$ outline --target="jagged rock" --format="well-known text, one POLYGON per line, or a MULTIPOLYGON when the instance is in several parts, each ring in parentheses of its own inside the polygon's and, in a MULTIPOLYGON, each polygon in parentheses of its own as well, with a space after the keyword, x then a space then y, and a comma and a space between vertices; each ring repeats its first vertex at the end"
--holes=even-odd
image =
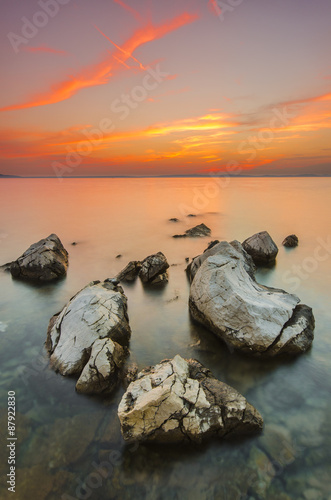
POLYGON ((93 341, 90 359, 86 364, 76 384, 76 390, 80 393, 90 394, 107 393, 112 391, 116 385, 118 378, 119 370, 122 366, 128 353, 128 351, 117 343, 108 338, 104 338, 93 341))
POLYGON ((278 248, 267 231, 263 231, 253 235, 244 241, 242 244, 243 247, 246 252, 251 255, 255 264, 268 264, 274 262, 278 253, 278 248))
POLYGON ((33 244, 15 261, 5 266, 8 266, 13 277, 26 280, 30 280, 49 281, 60 278, 66 275, 68 264, 68 252, 66 251, 57 235, 53 234, 38 242, 33 244))
POLYGON ((262 418, 256 409, 241 395, 234 389, 213 377, 209 370, 205 368, 197 360, 186 360, 178 355, 171 360, 165 360, 156 366, 145 369, 139 373, 136 380, 130 384, 119 405, 118 412, 123 436, 126 441, 151 441, 162 442, 201 441, 205 438, 226 436, 259 431, 263 425, 262 418))
POLYGON ((186 230, 184 234, 181 234, 173 235, 173 238, 192 237, 201 237, 208 236, 211 234, 211 230, 203 223, 200 224, 187 230, 186 230))
POLYGON ((119 282, 122 281, 126 281, 130 282, 135 280, 141 270, 142 264, 140 261, 130 261, 124 269, 118 273, 116 277, 119 282))
POLYGON ((194 319, 208 328, 224 341, 232 349, 237 349, 249 354, 264 355, 273 355, 283 353, 295 354, 306 351, 310 347, 313 337, 314 318, 311 309, 306 306, 298 306, 299 298, 282 290, 266 287, 257 283, 252 275, 248 272, 246 260, 231 255, 231 251, 207 257, 198 269, 191 285, 189 304, 191 314, 194 319))
POLYGON ((156 254, 150 255, 143 260, 141 269, 139 275, 141 279, 144 283, 151 282, 159 275, 163 274, 170 267, 165 256, 161 251, 156 254))
POLYGON ((75 295, 62 310, 51 318, 48 328, 46 345, 50 358, 51 366, 63 375, 69 375, 80 374, 90 357, 93 344, 96 340, 108 338, 124 347, 128 344, 131 332, 127 314, 127 299, 121 287, 109 280, 103 282, 97 281, 92 282, 75 295))
POLYGON ((294 234, 288 236, 283 240, 282 245, 286 247, 294 247, 298 246, 298 241, 299 243, 298 237, 294 234))
POLYGON ((168 283, 168 278, 169 278, 167 270, 166 272, 158 275, 150 281, 150 284, 157 285, 168 283))
POLYGON ((235 260, 241 260, 248 274, 253 278, 256 272, 256 268, 252 259, 250 255, 243 249, 242 245, 237 241, 235 240, 229 243, 225 241, 219 242, 211 246, 209 245, 202 254, 192 259, 191 263, 187 266, 186 271, 191 282, 192 281, 197 271, 200 267, 203 262, 209 257, 213 255, 220 255, 227 256, 235 260))
POLYGON ((131 382, 133 382, 137 377, 139 369, 138 370, 138 365, 135 363, 131 363, 126 367, 123 380, 125 388, 127 388, 131 382))

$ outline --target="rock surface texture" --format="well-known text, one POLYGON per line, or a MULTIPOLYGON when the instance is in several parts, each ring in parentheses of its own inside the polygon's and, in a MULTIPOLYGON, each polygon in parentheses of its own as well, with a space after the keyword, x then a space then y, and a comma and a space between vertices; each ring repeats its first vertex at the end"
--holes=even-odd
POLYGON ((230 349, 237 349, 248 354, 263 355, 274 355, 282 353, 295 354, 306 351, 313 341, 314 319, 311 308, 304 305, 299 305, 299 298, 282 290, 271 288, 258 284, 255 279, 251 260, 246 258, 239 242, 228 243, 222 242, 206 252, 217 252, 204 258, 205 253, 192 261, 191 272, 194 276, 191 286, 189 303, 190 313, 195 320, 205 326, 226 342, 230 349), (237 246, 237 250, 232 247, 233 243, 237 246), (192 267, 195 262, 197 267, 192 267))
POLYGON ((60 278, 66 275, 68 264, 68 254, 57 235, 51 234, 50 236, 33 244, 15 261, 7 265, 13 277, 21 279, 35 281, 49 281, 60 278))
POLYGON ((267 231, 263 231, 258 233, 257 233, 245 240, 242 244, 243 247, 246 252, 251 255, 255 264, 259 265, 262 264, 269 264, 274 262, 278 253, 278 248, 267 231))
POLYGON ((160 281, 156 278, 160 275, 164 274, 169 267, 168 261, 165 256, 161 251, 156 254, 150 255, 143 260, 141 268, 139 275, 142 281, 145 283, 156 281, 156 282, 160 281))
POLYGON ((77 383, 77 389, 81 392, 103 392, 112 389, 116 381, 117 373, 128 352, 126 347, 131 334, 127 313, 127 300, 121 287, 106 279, 104 282, 94 281, 77 293, 60 312, 52 317, 48 327, 46 347, 50 356, 50 362, 52 367, 63 375, 82 375, 77 383))
POLYGON ((294 247, 298 246, 298 241, 299 243, 298 237, 294 234, 288 236, 283 240, 282 245, 286 247, 294 247))
POLYGON ((206 438, 232 436, 258 431, 262 429, 263 421, 258 411, 240 394, 234 389, 213 377, 209 370, 205 368, 197 360, 186 360, 178 355, 171 360, 165 360, 153 367, 148 368, 139 373, 136 380, 130 383, 119 405, 118 412, 123 436, 126 441, 143 441, 166 442, 172 443, 186 441, 199 442, 206 438))

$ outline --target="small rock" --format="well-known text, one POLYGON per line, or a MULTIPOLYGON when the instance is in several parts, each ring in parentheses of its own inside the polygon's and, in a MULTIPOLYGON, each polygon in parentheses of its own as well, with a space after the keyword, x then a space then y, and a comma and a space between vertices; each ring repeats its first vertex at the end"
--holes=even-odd
POLYGON ((148 282, 151 284, 156 285, 168 283, 169 276, 167 270, 166 272, 158 275, 150 281, 148 282))
POLYGON ((188 264, 189 260, 189 257, 186 257, 185 259, 185 263, 186 261, 188 264))
POLYGON ((196 215, 194 214, 188 214, 187 217, 196 217, 196 215))
POLYGON ((219 243, 219 240, 214 240, 210 242, 207 247, 204 251, 205 252, 212 248, 219 243))
POLYGON ((181 234, 173 235, 173 238, 194 237, 201 237, 208 236, 211 234, 211 230, 203 223, 200 224, 190 229, 186 230, 184 234, 181 234))
POLYGON ((177 222, 180 220, 177 218, 170 218, 169 221, 172 222, 177 222))
POLYGON ((294 234, 288 236, 283 240, 282 245, 286 247, 294 247, 298 246, 298 241, 299 243, 298 237, 294 234))
POLYGON ((124 269, 117 274, 116 278, 120 281, 125 281, 130 282, 135 280, 141 270, 142 264, 140 261, 130 261, 124 269))
POLYGON ((278 248, 267 231, 264 231, 257 233, 245 240, 242 244, 243 248, 252 257, 255 264, 269 264, 274 262, 278 253, 278 248))
POLYGON ((130 363, 126 368, 124 374, 124 378, 123 380, 125 388, 127 388, 129 384, 135 380, 136 380, 138 373, 138 367, 137 363, 130 363))
POLYGON ((118 259, 122 257, 122 254, 118 254, 117 256, 116 254, 116 259, 118 259))
MULTIPOLYGON (((165 256, 161 251, 156 254, 150 255, 143 260, 139 274, 139 276, 144 283, 151 282, 159 275, 164 274, 169 267, 169 265, 165 256)), ((165 281, 166 277, 162 277, 164 278, 160 278, 161 281, 165 281)))
POLYGON ((71 243, 72 246, 76 246, 77 245, 77 241, 76 243, 75 241, 71 243))

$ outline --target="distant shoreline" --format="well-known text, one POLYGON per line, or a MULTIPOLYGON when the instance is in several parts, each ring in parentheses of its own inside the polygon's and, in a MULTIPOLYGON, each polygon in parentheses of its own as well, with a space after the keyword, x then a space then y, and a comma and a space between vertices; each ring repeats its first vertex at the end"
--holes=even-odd
MULTIPOLYGON (((327 178, 331 177, 331 174, 324 175, 316 174, 307 174, 295 175, 291 174, 285 175, 274 175, 270 174, 266 175, 236 175, 222 174, 208 175, 205 174, 201 175, 167 175, 151 176, 152 175, 145 176, 113 176, 109 175, 105 176, 65 176, 61 177, 61 180, 66 179, 105 179, 109 178, 116 179, 146 179, 153 178, 157 179, 168 178, 211 178, 215 177, 226 178, 252 178, 250 179, 264 178, 327 178)), ((57 176, 28 176, 6 175, 0 174, 0 179, 57 179, 57 176)))

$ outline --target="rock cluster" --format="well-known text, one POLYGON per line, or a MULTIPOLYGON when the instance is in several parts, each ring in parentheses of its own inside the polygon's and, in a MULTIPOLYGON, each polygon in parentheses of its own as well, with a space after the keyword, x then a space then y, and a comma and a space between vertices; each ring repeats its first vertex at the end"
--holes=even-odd
POLYGON ((68 254, 57 235, 51 234, 50 236, 31 245, 17 260, 6 265, 13 277, 24 280, 39 281, 51 281, 62 277, 66 275, 68 264, 68 254))
POLYGON ((119 405, 118 414, 121 423, 123 438, 128 441, 180 442, 185 441, 194 441, 199 442, 204 439, 212 437, 222 437, 260 431, 264 422, 257 410, 240 394, 234 389, 213 377, 211 373, 196 360, 186 360, 178 355, 171 360, 165 360, 153 367, 148 368, 139 373, 136 380, 129 385, 119 405))
POLYGON ((143 283, 158 284, 163 283, 168 281, 168 277, 167 270, 169 266, 168 262, 165 256, 161 251, 145 258, 143 261, 131 261, 121 272, 117 274, 116 279, 119 281, 133 281, 137 278, 138 274, 143 283))

